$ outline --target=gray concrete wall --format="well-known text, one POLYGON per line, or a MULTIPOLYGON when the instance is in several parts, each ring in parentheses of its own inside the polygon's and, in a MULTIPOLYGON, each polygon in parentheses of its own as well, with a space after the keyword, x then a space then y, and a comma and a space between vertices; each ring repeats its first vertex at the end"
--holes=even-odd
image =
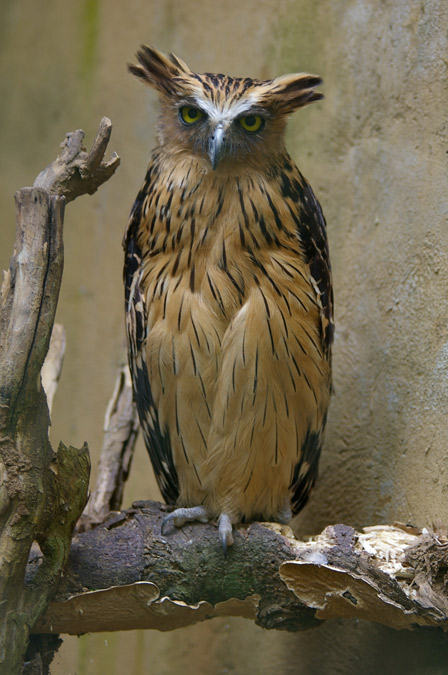
MULTIPOLYGON (((299 533, 312 533, 337 520, 357 527, 399 519, 422 526, 448 519, 448 456, 446 445, 448 426, 448 256, 448 138, 447 119, 448 7, 445 0, 221 0, 186 0, 70 1, 3 0, 0 24, 0 265, 6 267, 13 241, 13 191, 31 182, 42 166, 52 160, 66 131, 82 126, 90 140, 102 114, 115 123, 111 146, 123 157, 119 174, 96 195, 68 206, 66 217, 66 267, 58 316, 68 331, 68 348, 63 379, 55 403, 52 437, 76 445, 88 440, 95 457, 99 449, 103 413, 124 348, 121 277, 121 237, 154 140, 156 97, 127 74, 125 66, 142 41, 178 54, 195 69, 265 77, 302 69, 323 75, 325 100, 296 114, 287 132, 290 152, 315 189, 327 217, 336 295, 335 387, 319 484, 296 526, 299 533)), ((67 639, 53 673, 177 673, 326 673, 445 673, 448 668, 447 638, 422 632, 411 635, 361 623, 333 622, 304 636, 267 633, 243 620, 210 623, 169 634, 140 633, 67 639)), ((125 500, 157 496, 148 459, 141 447, 125 500)))

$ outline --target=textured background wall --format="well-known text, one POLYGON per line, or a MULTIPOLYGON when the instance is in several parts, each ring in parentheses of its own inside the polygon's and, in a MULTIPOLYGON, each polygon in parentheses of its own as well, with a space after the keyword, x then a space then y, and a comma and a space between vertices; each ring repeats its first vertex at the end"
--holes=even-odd
MULTIPOLYGON (((68 347, 64 375, 55 404, 52 438, 79 445, 87 439, 95 456, 100 446, 102 417, 113 384, 115 366, 124 356, 121 275, 121 236, 154 140, 156 97, 126 74, 125 66, 142 41, 182 56, 195 69, 265 77, 303 69, 323 75, 325 100, 298 113, 291 121, 287 139, 290 152, 314 187, 327 216, 336 294, 335 388, 319 484, 296 526, 299 533, 312 533, 337 520, 358 526, 403 519, 423 526, 448 517, 448 414, 448 339, 447 116, 448 10, 445 0, 262 0, 185 1, 159 0, 44 2, 2 0, 0 26, 0 265, 6 267, 13 243, 13 190, 32 181, 43 165, 52 160, 65 132, 82 126, 90 141, 102 114, 110 116, 114 124, 111 147, 122 156, 122 168, 95 196, 69 205, 66 216, 66 267, 58 318, 67 327, 68 347)), ((434 633, 405 634, 362 623, 334 622, 305 635, 269 634, 242 620, 209 623, 171 634, 140 633, 67 639, 53 673, 91 674, 128 672, 170 675, 175 672, 251 673, 445 673, 448 656, 445 637, 434 633)), ((148 461, 141 447, 125 500, 157 496, 148 461)))

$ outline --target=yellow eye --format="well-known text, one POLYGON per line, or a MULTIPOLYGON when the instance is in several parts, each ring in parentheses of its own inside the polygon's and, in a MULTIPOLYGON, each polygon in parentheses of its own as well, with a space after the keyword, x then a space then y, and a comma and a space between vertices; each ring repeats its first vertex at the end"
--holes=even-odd
POLYGON ((204 113, 199 109, 195 107, 191 106, 182 106, 179 111, 179 115, 181 122, 187 125, 191 125, 194 124, 204 117, 204 113))
POLYGON ((264 120, 261 116, 257 115, 250 115, 243 117, 239 118, 239 122, 244 129, 249 132, 253 133, 258 131, 262 128, 264 124, 264 120))

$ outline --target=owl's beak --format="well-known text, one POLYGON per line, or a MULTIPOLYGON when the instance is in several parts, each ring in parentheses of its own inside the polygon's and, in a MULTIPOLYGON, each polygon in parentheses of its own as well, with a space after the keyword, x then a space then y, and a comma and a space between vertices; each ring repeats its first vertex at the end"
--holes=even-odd
POLYGON ((219 122, 216 126, 213 134, 210 139, 208 152, 211 164, 212 164, 213 170, 215 170, 222 156, 223 152, 223 148, 225 140, 225 128, 223 122, 219 122))

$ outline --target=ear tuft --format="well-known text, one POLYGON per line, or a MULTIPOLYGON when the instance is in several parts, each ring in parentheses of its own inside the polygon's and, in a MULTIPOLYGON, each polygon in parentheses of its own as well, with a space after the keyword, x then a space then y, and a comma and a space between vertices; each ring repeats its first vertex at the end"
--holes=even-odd
POLYGON ((269 97, 272 101, 272 105, 278 110, 286 114, 291 113, 298 109, 323 98, 323 94, 314 90, 315 88, 322 84, 322 79, 318 76, 305 73, 294 73, 281 76, 272 80, 269 97))
POLYGON ((180 72, 191 74, 191 70, 187 64, 173 53, 169 53, 169 57, 171 61, 178 69, 180 72))
POLYGON ((153 48, 143 44, 137 54, 138 65, 128 64, 128 70, 134 75, 160 92, 166 94, 174 94, 179 88, 179 83, 174 82, 173 79, 192 72, 186 64, 173 54, 167 55, 153 48))

